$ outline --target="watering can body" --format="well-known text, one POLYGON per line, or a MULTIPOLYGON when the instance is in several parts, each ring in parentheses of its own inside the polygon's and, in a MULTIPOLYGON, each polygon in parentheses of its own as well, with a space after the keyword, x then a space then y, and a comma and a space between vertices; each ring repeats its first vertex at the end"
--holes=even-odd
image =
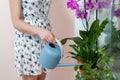
POLYGON ((39 60, 41 65, 46 68, 51 69, 55 68, 59 62, 61 58, 61 51, 59 46, 52 43, 47 43, 42 50, 40 54, 40 60, 39 60))
POLYGON ((41 52, 40 55, 39 61, 42 66, 48 69, 53 69, 58 66, 60 67, 65 66, 75 66, 80 64, 74 63, 71 64, 67 63, 59 63, 61 58, 63 57, 62 45, 61 44, 58 40, 56 40, 58 44, 59 45, 52 43, 48 43, 44 45, 44 47, 41 52))

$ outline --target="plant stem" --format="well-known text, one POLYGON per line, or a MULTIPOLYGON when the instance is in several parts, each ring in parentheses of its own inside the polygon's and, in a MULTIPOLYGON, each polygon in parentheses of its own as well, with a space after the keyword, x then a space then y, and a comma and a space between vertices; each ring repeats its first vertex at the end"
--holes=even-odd
MULTIPOLYGON (((113 23, 112 19, 113 21, 113 12, 115 8, 115 0, 112 0, 112 6, 111 13, 110 24, 111 30, 110 31, 111 37, 112 39, 112 35, 113 29, 112 27, 116 27, 111 25, 113 25, 112 21, 113 23)), ((112 44, 111 43, 110 45, 110 52, 112 52, 111 48, 112 44)), ((110 38, 110 42, 112 43, 112 41, 110 38)))
MULTIPOLYGON (((87 18, 85 18, 86 24, 87 28, 86 26, 87 30, 88 31, 89 31, 89 27, 88 23, 87 18)), ((85 14, 87 12, 86 9, 86 0, 84 0, 84 8, 85 14)))
MULTIPOLYGON (((98 18, 98 10, 96 8, 96 21, 98 18)), ((99 0, 96 0, 96 4, 98 1, 99 0)))
MULTIPOLYGON (((96 17, 96 21, 98 18, 98 10, 96 8, 96 16, 95 14, 96 17)), ((96 41, 96 51, 98 48, 98 41, 96 41)), ((98 1, 99 0, 96 0, 96 4, 98 1)))
POLYGON ((111 19, 110 19, 112 22, 113 18, 113 13, 115 6, 115 0, 113 0, 112 5, 111 15, 111 19))

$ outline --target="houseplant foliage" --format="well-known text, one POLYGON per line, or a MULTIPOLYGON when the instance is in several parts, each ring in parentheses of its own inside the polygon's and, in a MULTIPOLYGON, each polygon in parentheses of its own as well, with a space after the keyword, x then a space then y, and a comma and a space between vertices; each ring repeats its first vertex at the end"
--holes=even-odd
MULTIPOLYGON (((113 80, 112 70, 109 67, 108 62, 113 60, 110 56, 106 54, 107 48, 108 50, 109 45, 104 45, 103 47, 99 47, 98 44, 98 39, 101 34, 106 26, 110 21, 109 19, 100 20, 98 17, 99 15, 99 10, 104 9, 112 8, 111 9, 113 10, 112 6, 113 8, 114 1, 110 0, 68 0, 67 5, 67 7, 71 9, 76 11, 76 18, 80 18, 82 21, 83 25, 85 29, 86 30, 79 30, 79 36, 66 38, 60 41, 63 45, 68 41, 66 40, 71 40, 75 43, 69 45, 74 51, 68 52, 70 53, 72 58, 76 59, 78 61, 82 61, 83 63, 82 67, 80 66, 75 66, 74 69, 76 72, 76 80, 113 80), (90 25, 89 20, 91 16, 92 15, 91 14, 96 16, 90 25), (82 76, 80 72, 79 73, 79 69, 83 69, 84 71, 83 75, 82 76), (79 2, 82 1, 84 5, 82 6, 80 6, 79 2), (96 14, 93 14, 94 13, 96 14)), ((81 25, 80 26, 81 28, 81 25)))
POLYGON ((107 44, 111 45, 108 47, 108 52, 114 53, 118 53, 119 55, 120 51, 120 30, 119 30, 116 28, 115 27, 114 22, 109 30, 109 28, 108 28, 105 30, 104 31, 105 35, 106 33, 107 35, 105 38, 106 45, 107 44), (110 35, 110 33, 111 33, 111 34, 110 35))
MULTIPOLYGON (((105 35, 106 33, 107 35, 105 38, 106 45, 107 44, 109 44, 110 45, 108 49, 109 54, 110 52, 113 53, 120 53, 120 29, 118 29, 119 25, 119 23, 112 20, 111 21, 109 24, 112 26, 106 26, 105 30, 104 31, 105 35), (118 25, 114 24, 117 23, 118 23, 118 25)), ((115 5, 114 10, 115 9, 113 13, 114 16, 112 17, 118 20, 120 16, 120 9, 118 8, 117 10, 115 7, 119 5, 115 5)))

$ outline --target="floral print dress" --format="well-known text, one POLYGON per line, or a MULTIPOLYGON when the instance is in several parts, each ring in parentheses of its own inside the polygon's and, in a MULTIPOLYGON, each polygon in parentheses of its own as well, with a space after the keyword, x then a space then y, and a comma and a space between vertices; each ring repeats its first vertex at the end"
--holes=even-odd
MULTIPOLYGON (((17 30, 16 29, 15 36, 14 44, 15 48, 15 69, 19 75, 39 75, 44 71, 46 71, 46 69, 41 66, 39 62, 39 57, 41 50, 42 49, 44 44, 41 44, 45 41, 43 41, 37 36, 35 36, 28 34, 23 33, 17 30)), ((49 9, 51 1, 49 0, 22 0, 22 6, 24 21, 26 23, 34 26, 35 27, 43 28, 48 30, 51 31, 50 22, 48 18, 47 19, 48 15, 49 9)))

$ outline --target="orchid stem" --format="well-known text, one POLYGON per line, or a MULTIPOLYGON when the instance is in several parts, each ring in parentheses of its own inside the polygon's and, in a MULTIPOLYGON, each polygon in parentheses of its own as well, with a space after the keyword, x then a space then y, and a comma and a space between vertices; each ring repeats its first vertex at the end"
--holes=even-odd
MULTIPOLYGON (((115 0, 113 0, 112 5, 111 14, 110 23, 111 29, 110 34, 112 35, 112 30, 113 32, 112 27, 115 27, 111 25, 113 25, 112 21, 113 23, 112 19, 113 21, 113 12, 115 8, 115 0)), ((111 43, 110 45, 110 53, 111 51, 111 43)), ((110 41, 112 44, 111 38, 110 41)), ((110 37, 112 38, 112 36, 110 37)), ((116 26, 116 25, 115 24, 115 26, 116 26)))
POLYGON ((115 6, 115 0, 113 0, 112 5, 111 16, 111 20, 110 18, 111 22, 113 18, 113 13, 115 6))
MULTIPOLYGON (((96 21, 98 18, 98 10, 96 8, 96 21)), ((99 0, 96 0, 96 4, 98 1, 99 0)))
MULTIPOLYGON (((96 21, 98 18, 98 10, 96 8, 96 21)), ((98 39, 96 42, 96 49, 98 49, 98 39)), ((98 1, 99 0, 96 0, 96 4, 98 1)))
MULTIPOLYGON (((85 19, 86 23, 87 31, 89 31, 89 27, 88 22, 86 17, 85 19)), ((84 0, 84 8, 86 14, 86 0, 84 0)))

